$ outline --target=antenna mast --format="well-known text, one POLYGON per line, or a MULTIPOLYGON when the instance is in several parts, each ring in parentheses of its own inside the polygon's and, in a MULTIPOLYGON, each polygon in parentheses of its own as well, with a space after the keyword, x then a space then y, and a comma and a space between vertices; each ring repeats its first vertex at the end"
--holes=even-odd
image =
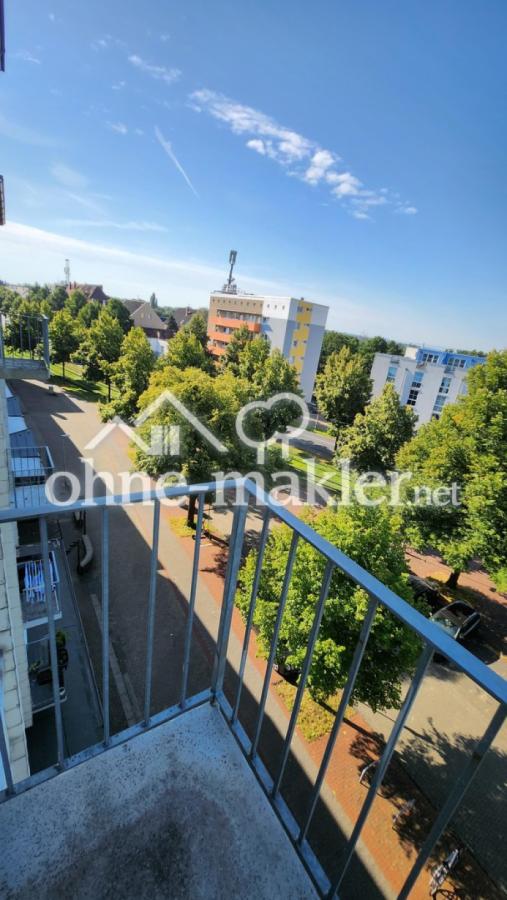
POLYGON ((223 287, 223 292, 233 294, 237 293, 237 286, 234 278, 233 277, 233 270, 236 262, 237 256, 237 251, 231 249, 229 257, 229 261, 230 267, 228 279, 226 283, 223 287))
POLYGON ((65 263, 64 270, 66 286, 70 288, 70 263, 69 259, 65 259, 65 263))

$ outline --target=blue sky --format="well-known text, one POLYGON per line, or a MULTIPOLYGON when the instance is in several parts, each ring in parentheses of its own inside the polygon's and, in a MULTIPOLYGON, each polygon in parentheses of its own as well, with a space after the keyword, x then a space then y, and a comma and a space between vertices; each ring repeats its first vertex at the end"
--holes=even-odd
POLYGON ((245 4, 227 0, 135 3, 131 1, 6 0, 7 72, 0 76, 0 170, 5 176, 8 224, 0 233, 0 278, 16 281, 61 280, 65 256, 70 257, 73 279, 103 283, 108 294, 147 298, 154 289, 161 303, 205 305, 210 290, 222 286, 230 247, 238 250, 237 283, 248 290, 304 296, 330 305, 329 327, 442 345, 487 349, 505 344, 507 260, 505 249, 507 174, 505 99, 507 6, 503 0, 428 0, 331 0, 245 4))

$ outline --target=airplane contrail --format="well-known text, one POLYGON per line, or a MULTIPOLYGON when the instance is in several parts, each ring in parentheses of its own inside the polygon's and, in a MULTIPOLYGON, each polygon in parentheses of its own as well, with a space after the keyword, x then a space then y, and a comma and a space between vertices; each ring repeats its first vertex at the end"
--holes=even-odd
POLYGON ((164 138, 158 126, 155 126, 155 134, 157 139, 164 150, 178 170, 185 180, 189 187, 197 198, 200 199, 198 194, 189 177, 175 155, 172 149, 171 143, 164 138))

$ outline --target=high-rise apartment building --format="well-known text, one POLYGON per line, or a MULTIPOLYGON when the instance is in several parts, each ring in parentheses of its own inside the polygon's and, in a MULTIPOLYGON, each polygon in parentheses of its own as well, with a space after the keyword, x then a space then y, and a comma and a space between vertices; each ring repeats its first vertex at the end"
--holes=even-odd
POLYGON ((455 402, 461 394, 466 393, 466 375, 470 368, 484 362, 484 357, 427 347, 407 346, 404 356, 381 353, 375 354, 371 372, 373 384, 372 397, 380 396, 386 383, 393 384, 403 405, 410 405, 418 416, 418 426, 440 416, 446 403, 455 402))
POLYGON ((216 358, 222 356, 234 332, 245 324, 253 336, 262 335, 268 340, 273 348, 279 349, 289 362, 296 367, 304 396, 307 401, 311 400, 329 307, 305 300, 288 297, 262 296, 231 291, 214 291, 210 297, 208 325, 209 349, 216 358))

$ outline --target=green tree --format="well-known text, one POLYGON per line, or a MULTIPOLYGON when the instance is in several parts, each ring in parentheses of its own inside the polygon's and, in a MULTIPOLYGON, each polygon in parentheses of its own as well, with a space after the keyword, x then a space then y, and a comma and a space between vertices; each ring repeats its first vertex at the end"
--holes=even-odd
MULTIPOLYGON (((378 578, 395 592, 423 611, 423 606, 412 599, 401 538, 386 508, 355 505, 306 513, 305 518, 317 532, 378 578)), ((368 603, 368 595, 337 568, 334 572, 308 679, 308 689, 315 699, 323 701, 344 687, 368 603)), ((420 649, 419 639, 384 608, 379 605, 356 684, 353 701, 367 703, 374 710, 400 706, 403 678, 412 672, 420 649)), ((301 669, 305 656, 326 562, 322 555, 305 542, 300 542, 296 555, 276 655, 276 662, 280 665, 301 669)), ((268 539, 262 569, 254 618, 261 650, 267 655, 272 637, 292 534, 287 526, 273 528, 268 539)), ((256 551, 252 551, 248 556, 241 572, 236 602, 245 618, 248 612, 256 561, 256 551)))
POLYGON ((329 330, 324 333, 319 361, 318 370, 319 373, 324 370, 327 360, 332 353, 338 352, 345 346, 354 352, 358 352, 360 341, 356 336, 340 332, 329 330))
POLYGON ((327 361, 323 372, 317 376, 315 392, 318 407, 321 412, 331 424, 336 438, 338 437, 340 430, 352 424, 355 416, 363 410, 370 397, 372 386, 368 371, 360 354, 354 354, 350 348, 344 347, 337 353, 332 353, 327 361))
POLYGON ((103 307, 99 301, 95 300, 90 300, 85 306, 80 309, 78 316, 78 321, 82 328, 89 328, 93 322, 97 319, 103 307))
POLYGON ((396 455, 402 446, 413 437, 417 416, 410 407, 401 405, 398 394, 390 383, 384 387, 382 394, 370 401, 365 408, 365 412, 357 414, 352 425, 341 432, 338 439, 337 453, 340 458, 350 460, 352 466, 361 472, 372 471, 385 472, 394 468, 396 455))
POLYGON ((221 369, 227 370, 233 374, 239 374, 239 356, 252 338, 252 331, 251 333, 245 323, 233 331, 231 338, 226 347, 221 362, 221 369))
POLYGON ((199 368, 211 375, 215 370, 214 364, 210 356, 204 348, 193 332, 183 329, 168 341, 167 352, 158 362, 161 367, 169 366, 181 369, 185 369, 189 367, 199 368))
POLYGON ((78 317, 79 311, 87 304, 87 300, 83 292, 78 289, 74 289, 68 296, 65 302, 65 308, 74 319, 78 317))
MULTIPOLYGON (((290 364, 278 349, 271 350, 269 343, 264 337, 258 337, 248 341, 238 356, 237 367, 239 377, 243 378, 250 386, 251 400, 269 401, 276 395, 282 393, 290 393, 300 397, 301 393, 298 376, 295 367, 290 364)), ((288 400, 278 402, 269 408, 256 410, 250 414, 249 420, 256 419, 256 431, 259 427, 265 439, 278 431, 283 432, 289 424, 296 420, 301 413, 298 403, 288 400)))
POLYGON ((167 336, 170 340, 178 331, 178 326, 173 314, 171 314, 166 318, 165 322, 167 329, 167 336))
POLYGON ((54 315, 49 327, 49 332, 51 352, 51 357, 53 362, 62 364, 62 374, 65 379, 65 364, 70 361, 71 357, 77 349, 80 343, 81 335, 78 323, 76 322, 67 309, 59 309, 54 315))
POLYGON ((405 350, 405 345, 399 343, 393 340, 388 340, 380 336, 367 338, 359 342, 358 350, 363 357, 367 368, 369 372, 373 363, 375 353, 390 353, 394 355, 403 355, 405 350))
POLYGON ((460 573, 466 569, 473 558, 480 558, 493 578, 502 580, 507 564, 507 543, 505 539, 507 520, 507 351, 489 353, 485 363, 470 370, 467 377, 468 394, 444 408, 441 417, 421 427, 415 437, 399 451, 397 467, 411 474, 411 480, 405 483, 402 511, 407 537, 417 549, 436 549, 451 568, 449 584, 456 587, 460 573), (440 502, 429 502, 429 492, 439 490, 442 495, 440 502), (447 496, 453 484, 456 486, 455 497, 447 496))
MULTIPOLYGON (((181 473, 188 483, 200 483, 212 480, 216 471, 232 471, 247 472, 255 463, 255 454, 241 443, 236 432, 235 424, 238 411, 249 399, 249 385, 227 372, 214 377, 199 368, 176 368, 170 365, 153 371, 148 388, 139 400, 140 411, 144 410, 159 397, 164 390, 170 390, 213 434, 227 449, 227 453, 221 453, 182 415, 169 402, 160 406, 139 430, 142 437, 150 444, 153 426, 161 426, 166 434, 169 426, 179 426, 179 452, 172 455, 170 445, 158 455, 146 453, 139 448, 135 447, 135 462, 138 469, 156 477, 169 472, 181 473)), ((193 525, 196 506, 195 498, 190 498, 187 523, 193 525)))
POLYGON ((78 348, 72 357, 83 365, 85 378, 98 382, 102 377, 108 386, 108 400, 111 401, 111 378, 113 371, 113 364, 119 359, 123 337, 123 332, 119 323, 107 310, 103 309, 98 317, 85 334, 78 348))
POLYGON ((51 292, 48 298, 49 303, 53 312, 54 312, 64 309, 67 299, 67 292, 66 288, 62 285, 57 285, 51 292))
POLYGON ((130 318, 130 314, 127 308, 119 299, 111 298, 107 303, 105 308, 113 317, 117 319, 122 329, 125 334, 129 332, 132 326, 132 322, 130 318))
POLYGON ((150 376, 154 368, 155 362, 155 355, 142 328, 134 327, 123 338, 119 359, 112 366, 111 380, 118 392, 118 396, 109 403, 101 407, 101 413, 103 420, 108 420, 117 415, 125 419, 132 419, 136 414, 139 397, 148 388, 150 376))
POLYGON ((208 345, 207 324, 205 319, 200 313, 196 313, 191 318, 188 323, 184 325, 183 330, 195 335, 204 350, 208 353, 207 349, 208 345))

